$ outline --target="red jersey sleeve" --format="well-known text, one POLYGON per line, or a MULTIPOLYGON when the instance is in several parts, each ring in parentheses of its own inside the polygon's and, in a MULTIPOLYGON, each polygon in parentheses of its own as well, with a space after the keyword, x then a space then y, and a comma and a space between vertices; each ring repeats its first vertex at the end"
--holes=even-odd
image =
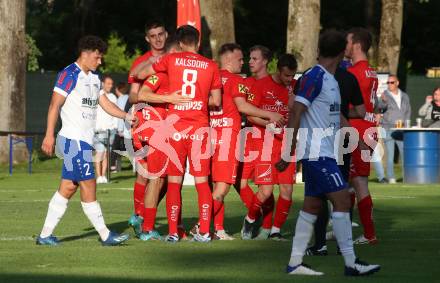
POLYGON ((147 86, 148 87, 154 92, 156 92, 160 87, 163 81, 163 79, 161 75, 159 74, 155 74, 150 76, 145 80, 143 85, 147 86))
POLYGON ((262 96, 261 93, 261 87, 258 87, 259 83, 255 83, 249 90, 247 97, 248 102, 258 107, 260 106, 262 96))
POLYGON ((230 90, 231 96, 232 98, 241 97, 247 99, 248 90, 244 83, 244 80, 241 78, 236 77, 238 78, 236 79, 234 79, 233 82, 230 87, 232 89, 230 90))
POLYGON ((170 54, 166 54, 157 60, 156 63, 153 64, 152 67, 156 73, 164 72, 167 73, 168 71, 168 65, 170 54))
POLYGON ((218 68, 217 64, 213 63, 214 64, 213 71, 214 71, 212 80, 211 85, 211 90, 220 89, 222 88, 222 86, 220 74, 219 68, 218 68))

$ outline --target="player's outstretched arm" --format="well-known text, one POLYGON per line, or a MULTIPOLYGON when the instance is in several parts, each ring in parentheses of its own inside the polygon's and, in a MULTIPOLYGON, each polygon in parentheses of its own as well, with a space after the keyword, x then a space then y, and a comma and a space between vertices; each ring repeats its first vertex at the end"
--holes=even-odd
POLYGON ((135 116, 125 112, 122 110, 115 104, 108 99, 105 95, 101 95, 99 98, 99 105, 103 108, 105 112, 112 116, 129 121, 133 122, 135 118, 135 116))
POLYGON ((234 103, 235 103, 239 112, 247 115, 251 117, 260 118, 261 118, 265 119, 269 121, 269 123, 275 123, 279 126, 284 126, 284 125, 286 121, 283 115, 279 114, 279 113, 263 110, 246 101, 246 99, 242 97, 235 97, 234 99, 234 103))
POLYGON ((210 91, 210 93, 208 105, 211 107, 220 107, 222 102, 221 97, 221 90, 219 89, 214 89, 210 91))
POLYGON ((131 84, 130 85, 129 98, 129 102, 132 104, 134 104, 138 103, 138 94, 140 90, 142 84, 135 82, 131 84))
POLYGON ((49 156, 52 156, 53 154, 55 142, 55 129, 58 119, 59 113, 61 106, 65 103, 66 97, 56 92, 54 92, 52 96, 48 111, 46 132, 41 148, 43 152, 49 156))
POLYGON ((287 130, 293 131, 291 143, 291 147, 290 149, 286 147, 282 153, 280 160, 275 165, 278 171, 282 172, 287 168, 290 162, 286 161, 281 157, 286 156, 293 156, 296 150, 297 136, 299 128, 301 115, 307 110, 307 106, 299 102, 295 102, 290 110, 289 115, 287 126, 287 130))
POLYGON ((138 95, 138 101, 140 102, 155 103, 160 103, 181 104, 186 103, 191 101, 193 99, 192 98, 184 96, 181 95, 181 90, 176 91, 170 94, 165 94, 163 95, 154 93, 152 89, 148 86, 144 85, 141 89, 138 95))

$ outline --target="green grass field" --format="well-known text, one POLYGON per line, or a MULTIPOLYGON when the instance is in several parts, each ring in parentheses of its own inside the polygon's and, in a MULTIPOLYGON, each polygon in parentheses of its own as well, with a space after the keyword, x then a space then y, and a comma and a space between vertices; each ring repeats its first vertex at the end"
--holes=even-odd
MULTIPOLYGON (((127 245, 120 247, 102 247, 97 240, 97 235, 82 212, 78 194, 70 203, 68 211, 54 233, 62 239, 62 247, 43 247, 35 245, 34 238, 40 231, 46 212, 48 202, 58 185, 60 170, 60 160, 50 160, 35 164, 35 174, 27 175, 23 166, 18 166, 12 176, 8 176, 6 166, 0 166, 0 282, 175 282, 343 282, 343 259, 336 254, 334 241, 329 243, 330 256, 324 257, 306 257, 305 262, 326 273, 323 278, 292 277, 285 274, 284 269, 290 255, 292 233, 298 211, 302 204, 303 185, 296 185, 293 208, 283 231, 289 238, 289 242, 247 241, 215 242, 208 244, 182 242, 174 245, 161 242, 142 242, 133 238, 129 240, 127 245)), ((440 282, 440 272, 438 267, 440 263, 440 185, 413 186, 400 183, 396 185, 381 185, 371 182, 371 188, 375 203, 375 215, 379 244, 375 246, 356 246, 357 255, 369 262, 382 264, 382 271, 372 277, 347 280, 361 282, 440 282)), ((108 227, 117 231, 133 233, 127 226, 127 221, 132 209, 132 173, 128 170, 115 176, 111 184, 98 186, 98 195, 108 227)), ((226 201, 226 228, 238 239, 245 210, 236 193, 232 190, 226 201)), ((184 223, 188 229, 195 222, 197 217, 197 206, 195 188, 183 187, 183 211, 184 223)), ((158 230, 163 234, 167 231, 164 201, 159 207, 157 223, 158 230)), ((354 228, 354 237, 361 233, 360 228, 354 228)))

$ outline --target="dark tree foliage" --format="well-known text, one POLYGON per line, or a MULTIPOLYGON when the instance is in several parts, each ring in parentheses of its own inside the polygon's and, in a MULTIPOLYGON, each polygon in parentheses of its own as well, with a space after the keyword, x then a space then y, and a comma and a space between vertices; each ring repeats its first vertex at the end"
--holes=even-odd
MULTIPOLYGON (((76 43, 83 34, 95 34, 107 39, 112 32, 116 32, 127 44, 129 51, 139 47, 142 51, 146 50, 143 27, 147 19, 156 18, 163 20, 170 31, 175 30, 176 14, 176 1, 172 0, 65 0, 54 0, 53 7, 48 7, 47 0, 27 0, 27 31, 35 40, 43 55, 40 59, 40 66, 45 69, 56 70, 70 63, 76 56, 76 43)), ((440 0, 405 0, 401 58, 401 68, 405 69, 407 62, 411 62, 411 71, 418 73, 424 73, 426 68, 433 66, 440 66, 440 21, 438 15, 440 8, 440 0)), ((288 0, 269 1, 265 0, 234 0, 234 16, 236 40, 246 50, 254 44, 261 44, 266 45, 277 54, 284 52, 286 45, 286 33, 288 6, 288 0)), ((328 28, 347 29, 353 26, 367 26, 373 30, 378 30, 380 25, 380 18, 381 0, 321 0, 321 20, 322 28, 328 28), (367 19, 366 7, 367 1, 374 1, 374 13, 367 19)))

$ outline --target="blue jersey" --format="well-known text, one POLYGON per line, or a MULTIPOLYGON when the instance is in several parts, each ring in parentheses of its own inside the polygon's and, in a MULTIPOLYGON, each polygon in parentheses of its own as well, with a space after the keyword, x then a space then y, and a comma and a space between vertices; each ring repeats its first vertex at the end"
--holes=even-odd
POLYGON ((339 86, 333 75, 320 65, 316 65, 304 74, 300 81, 300 83, 295 100, 305 105, 308 109, 301 117, 297 150, 296 154, 298 159, 317 159, 320 157, 326 157, 335 159, 336 155, 335 150, 335 145, 336 133, 340 128, 340 110, 341 100, 339 86))

